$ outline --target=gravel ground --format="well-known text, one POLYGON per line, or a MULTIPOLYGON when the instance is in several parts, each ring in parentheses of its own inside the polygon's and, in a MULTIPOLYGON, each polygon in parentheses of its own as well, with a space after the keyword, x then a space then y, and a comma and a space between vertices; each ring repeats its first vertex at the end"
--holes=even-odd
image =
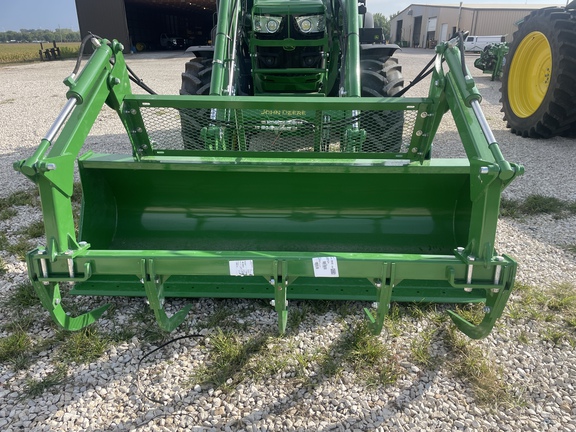
MULTIPOLYGON (((330 348, 344 337, 346 326, 361 318, 361 304, 351 303, 352 314, 344 316, 334 308, 307 313, 297 330, 282 338, 268 337, 264 350, 285 350, 306 360, 301 369, 288 367, 258 378, 248 366, 228 378, 227 386, 187 385, 193 372, 210 362, 209 350, 218 338, 217 330, 208 327, 200 332, 205 337, 181 340, 147 357, 139 369, 139 361, 159 343, 150 342, 150 328, 156 324, 148 313, 141 330, 128 339, 109 345, 104 354, 90 363, 66 362, 65 379, 35 396, 30 395, 31 384, 51 377, 61 362, 58 338, 36 353, 27 368, 16 370, 9 360, 0 364, 0 429, 4 431, 227 430, 359 430, 476 430, 543 431, 576 430, 576 349, 569 339, 544 337, 554 331, 564 331, 561 322, 514 318, 509 310, 521 297, 514 293, 504 316, 489 337, 480 341, 465 341, 472 351, 483 354, 493 373, 480 378, 495 381, 496 388, 505 388, 511 400, 482 402, 471 378, 454 370, 465 358, 445 340, 450 324, 445 322, 433 336, 428 351, 435 361, 425 366, 414 357, 413 343, 434 327, 432 315, 405 314, 396 327, 387 326, 377 340, 384 342, 397 367, 397 377, 391 384, 374 384, 363 378, 359 372, 345 365, 339 374, 320 374, 314 355, 319 352, 333 353, 330 348)), ((31 187, 29 181, 12 170, 12 163, 31 154, 65 102, 63 81, 75 65, 72 61, 0 66, 0 197, 5 197, 18 190, 31 187)), ((576 176, 569 175, 576 153, 574 140, 559 138, 544 141, 523 139, 510 134, 500 116, 499 84, 471 66, 475 56, 466 57, 483 98, 482 107, 507 160, 525 165, 526 173, 505 191, 505 197, 519 199, 535 193, 576 201, 576 176)), ((546 296, 558 283, 575 282, 576 257, 564 247, 576 244, 576 218, 555 219, 545 216, 502 220, 499 225, 497 249, 519 260, 518 280, 546 296)), ((195 301, 188 320, 171 337, 186 336, 205 326, 217 309, 224 309, 231 315, 222 320, 239 326, 238 338, 247 344, 263 332, 276 330, 275 311, 255 301, 218 301, 207 299, 195 301)), ((186 57, 178 52, 160 55, 128 55, 127 62, 159 94, 177 94, 186 57)), ((115 309, 94 326, 99 332, 118 332, 142 317, 142 299, 113 298, 115 309)), ((109 109, 98 118, 85 147, 103 150, 122 145, 122 126, 109 109)), ((7 299, 27 277, 24 263, 1 250, 7 271, 0 278, 1 297, 7 299)), ((26 332, 37 346, 59 334, 39 306, 24 310, 33 320, 26 332)), ((458 136, 450 117, 440 126, 433 150, 440 155, 461 154, 458 136)), ((407 82, 431 59, 432 51, 407 49, 398 54, 407 82)), ((0 223, 0 228, 13 243, 19 230, 40 217, 39 212, 18 206, 18 216, 0 223)), ((12 309, 4 305, 0 337, 12 334, 7 325, 17 319, 12 309)), ((422 82, 408 96, 425 95, 427 84, 422 82)), ((102 304, 101 299, 81 299, 88 305, 102 304)), ((170 307, 175 309, 184 303, 173 299, 170 307)))

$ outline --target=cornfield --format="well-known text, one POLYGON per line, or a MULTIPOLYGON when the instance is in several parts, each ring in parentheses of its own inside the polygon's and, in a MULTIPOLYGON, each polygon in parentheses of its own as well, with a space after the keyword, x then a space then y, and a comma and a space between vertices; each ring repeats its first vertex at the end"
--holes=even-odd
MULTIPOLYGON (((16 63, 32 61, 40 61, 40 43, 0 43, 0 64, 16 63)), ((60 49, 61 57, 64 58, 76 57, 78 54, 80 43, 76 42, 70 42, 66 43, 57 43, 57 45, 60 49)), ((53 47, 52 43, 44 43, 43 46, 44 50, 49 49, 53 47)))

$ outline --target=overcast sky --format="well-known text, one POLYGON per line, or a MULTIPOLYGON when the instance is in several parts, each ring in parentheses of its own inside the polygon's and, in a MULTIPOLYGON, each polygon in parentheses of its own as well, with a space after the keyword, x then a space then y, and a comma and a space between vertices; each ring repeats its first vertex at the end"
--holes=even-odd
MULTIPOLYGON (((75 0, 0 0, 0 31, 27 29, 42 29, 55 30, 59 28, 69 28, 75 30, 79 30, 75 4, 75 0)), ((439 4, 458 5, 460 1, 429 0, 425 1, 391 0, 366 0, 368 9, 373 13, 382 13, 387 17, 403 10, 411 4, 439 4)), ((541 5, 564 5, 566 2, 555 0, 508 0, 499 2, 494 0, 474 0, 469 3, 464 1, 462 5, 467 6, 478 4, 518 4, 541 5)), ((96 0, 84 0, 88 1, 98 1, 96 0)))

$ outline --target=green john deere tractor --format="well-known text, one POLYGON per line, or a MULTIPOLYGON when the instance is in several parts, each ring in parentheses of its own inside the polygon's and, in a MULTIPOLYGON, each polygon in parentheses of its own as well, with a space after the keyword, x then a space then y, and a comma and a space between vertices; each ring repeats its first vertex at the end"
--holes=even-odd
POLYGON ((480 108, 481 97, 465 65, 461 37, 437 45, 434 57, 412 83, 430 75, 429 93, 424 97, 405 97, 399 64, 391 57, 397 46, 382 44, 382 31, 371 27, 364 5, 354 0, 259 0, 252 2, 220 1, 217 26, 213 34, 214 46, 197 52, 197 57, 186 64, 181 95, 156 95, 127 68, 120 43, 88 35, 95 49, 86 66, 66 79, 68 101, 34 154, 14 166, 39 186, 46 233, 45 243, 27 254, 28 274, 43 306, 60 326, 73 331, 91 324, 107 310, 107 304, 75 317, 63 310, 61 284, 71 285, 70 295, 144 297, 152 309, 161 328, 170 332, 186 319, 190 305, 169 317, 163 302, 172 297, 258 298, 272 300, 281 333, 286 330, 289 299, 358 300, 366 303, 365 313, 375 334, 380 333, 391 301, 423 303, 484 303, 485 317, 475 324, 449 310, 455 325, 472 339, 487 336, 502 313, 515 281, 516 261, 494 249, 501 192, 524 168, 505 160, 480 108), (105 104, 115 110, 131 142, 125 152, 80 154, 90 128, 105 104), (450 159, 433 157, 430 150, 445 113, 451 112, 467 157, 450 159), (79 170, 83 194, 79 231, 75 230, 72 196, 75 162, 79 170), (151 95, 133 94, 130 79, 145 88, 151 95))
MULTIPOLYGON (((382 29, 373 27, 373 19, 363 3, 347 2, 336 0, 283 1, 269 0, 242 0, 235 2, 220 2, 218 24, 214 32, 214 47, 191 47, 187 51, 196 55, 186 66, 182 79, 181 95, 256 95, 281 97, 285 96, 352 97, 383 97, 396 95, 403 87, 401 67, 392 56, 399 46, 385 44, 382 29)), ((363 139, 363 149, 385 151, 399 148, 403 117, 402 111, 373 113, 365 129, 366 135, 363 139)), ((182 111, 185 146, 192 149, 203 148, 205 143, 198 125, 204 123, 211 113, 207 111, 182 111)), ((262 149, 263 135, 253 141, 246 143, 247 147, 262 149)), ((282 142, 275 141, 276 148, 282 148, 282 142)))

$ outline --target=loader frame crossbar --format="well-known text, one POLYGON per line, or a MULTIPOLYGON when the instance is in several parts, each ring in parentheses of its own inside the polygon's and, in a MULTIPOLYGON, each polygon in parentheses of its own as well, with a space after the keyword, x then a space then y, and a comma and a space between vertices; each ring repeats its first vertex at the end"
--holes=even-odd
MULTIPOLYGON (((438 58, 428 98, 325 98, 288 97, 282 100, 283 111, 303 109, 313 114, 337 110, 345 116, 364 111, 416 111, 418 115, 403 151, 384 153, 362 152, 362 136, 337 152, 316 151, 288 153, 252 152, 223 147, 206 133, 206 150, 159 150, 149 136, 140 111, 152 107, 166 107, 178 110, 207 108, 231 119, 244 110, 273 110, 275 101, 265 97, 209 97, 139 96, 131 93, 120 44, 104 41, 79 77, 67 79, 69 102, 33 156, 14 166, 39 186, 46 231, 46 244, 28 253, 28 274, 41 301, 57 323, 68 330, 78 330, 97 320, 109 306, 105 305, 74 318, 68 315, 61 305, 60 283, 73 283, 71 294, 146 297, 162 330, 172 331, 186 318, 190 305, 169 317, 164 308, 165 297, 263 298, 273 300, 280 332, 286 331, 288 299, 360 300, 374 303, 365 311, 375 334, 380 332, 391 301, 423 303, 485 303, 483 322, 472 324, 454 312, 448 312, 458 328, 473 339, 487 336, 504 309, 515 279, 516 263, 509 256, 495 254, 494 245, 501 191, 523 168, 505 161, 478 108, 479 96, 469 78, 463 76, 457 49, 447 43, 437 47, 438 58), (385 224, 388 220, 408 221, 416 217, 434 227, 443 216, 449 226, 463 215, 466 227, 456 227, 440 245, 412 245, 404 252, 401 239, 387 245, 378 245, 396 233, 384 233, 364 250, 351 240, 331 244, 331 235, 321 238, 332 246, 317 250, 315 246, 279 248, 299 232, 285 234, 284 240, 271 240, 272 248, 242 248, 244 238, 235 241, 236 248, 193 248, 193 241, 180 248, 174 246, 188 231, 178 232, 174 243, 164 242, 164 247, 148 247, 155 242, 144 238, 144 247, 138 247, 138 234, 123 240, 128 247, 116 247, 114 229, 89 235, 96 225, 90 219, 92 214, 118 211, 110 219, 139 208, 147 212, 161 201, 149 202, 147 194, 154 195, 155 179, 181 179, 198 173, 226 179, 249 178, 253 185, 266 180, 267 174, 319 180, 330 178, 368 179, 383 177, 383 217, 374 214, 372 200, 360 211, 349 213, 356 203, 354 189, 342 198, 350 201, 349 206, 326 208, 311 216, 287 208, 280 197, 262 212, 249 214, 231 198, 227 210, 242 227, 254 220, 269 223, 281 209, 288 226, 305 227, 319 220, 345 227, 355 219, 385 224), (117 111, 130 139, 133 154, 85 154, 78 158, 89 130, 81 125, 93 124, 104 103, 117 111), (454 207, 433 215, 423 214, 434 209, 435 198, 425 207, 407 211, 401 207, 415 205, 400 192, 394 195, 394 180, 416 191, 419 179, 434 184, 438 177, 448 185, 456 178, 467 198, 456 197, 454 207), (467 154, 465 159, 429 159, 428 154, 443 113, 451 110, 467 154), (120 195, 109 201, 118 208, 110 211, 104 193, 90 189, 115 177, 116 173, 123 173, 122 182, 141 182, 151 188, 125 210, 120 195), (72 201, 74 161, 78 160, 85 190, 80 235, 75 234, 72 201), (445 59, 451 71, 443 72, 441 58, 445 59), (386 205, 386 198, 397 201, 386 205)), ((194 211, 188 209, 185 218, 173 213, 163 217, 179 216, 179 224, 196 223, 194 211)), ((298 203, 285 185, 279 184, 275 196, 285 192, 287 201, 298 203)), ((165 224, 160 224, 144 234, 162 236, 165 224)), ((197 189, 186 185, 182 195, 189 195, 197 189)), ((351 131, 361 131, 362 125, 351 123, 351 131)), ((213 214, 204 219, 211 223, 219 222, 213 214)), ((191 201, 181 201, 182 209, 191 205, 191 201)), ((210 193, 194 198, 208 200, 210 193)), ((227 131, 217 131, 216 136, 224 136, 227 131)), ((430 244, 437 239, 428 233, 430 244)))

